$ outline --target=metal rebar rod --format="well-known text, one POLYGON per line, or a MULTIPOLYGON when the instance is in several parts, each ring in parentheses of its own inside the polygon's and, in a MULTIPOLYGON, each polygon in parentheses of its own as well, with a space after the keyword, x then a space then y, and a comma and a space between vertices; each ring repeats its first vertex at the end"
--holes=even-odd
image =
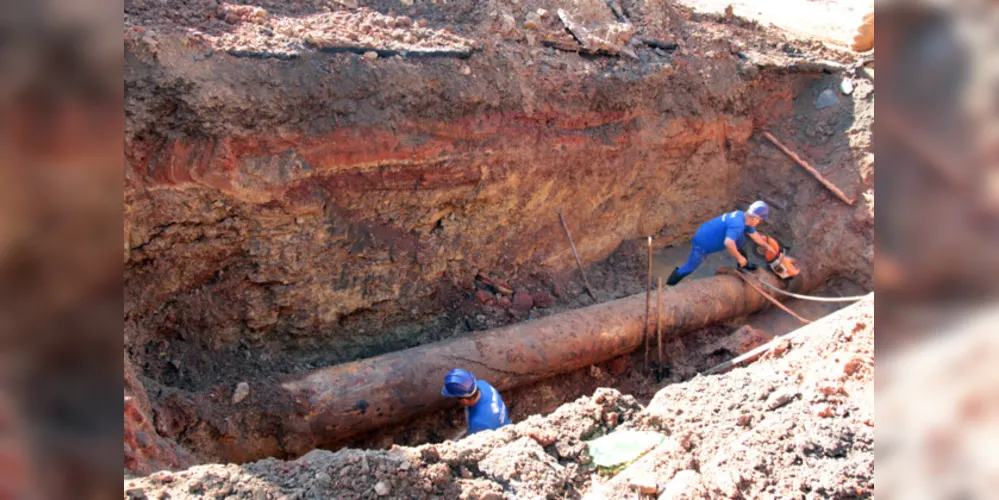
POLYGON ((650 344, 650 325, 651 291, 652 265, 652 237, 648 236, 648 271, 647 278, 646 301, 646 309, 644 335, 645 352, 644 361, 644 370, 648 372, 648 367, 650 344))
POLYGON ((662 327, 661 316, 662 302, 661 298, 663 286, 663 281, 661 277, 657 277, 657 293, 656 316, 656 330, 657 340, 658 358, 659 370, 662 370, 663 362, 662 335, 662 327))
POLYGON ((575 246, 568 227, 560 210, 558 214, 560 221, 565 231, 578 267, 583 279, 586 290, 590 297, 596 302, 597 299, 586 277, 579 255, 575 246))
POLYGON ((846 204, 850 205, 854 205, 854 200, 846 196, 844 192, 823 176, 811 165, 781 143, 771 134, 764 131, 763 134, 767 139, 807 171, 829 190, 846 204))

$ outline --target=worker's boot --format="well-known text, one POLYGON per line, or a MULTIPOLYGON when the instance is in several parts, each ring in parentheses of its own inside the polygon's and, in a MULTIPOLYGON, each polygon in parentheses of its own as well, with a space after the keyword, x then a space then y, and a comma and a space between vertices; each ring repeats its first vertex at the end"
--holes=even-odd
POLYGON ((683 279, 685 278, 685 275, 681 275, 679 272, 679 268, 675 268, 665 283, 669 286, 673 286, 679 283, 683 279))

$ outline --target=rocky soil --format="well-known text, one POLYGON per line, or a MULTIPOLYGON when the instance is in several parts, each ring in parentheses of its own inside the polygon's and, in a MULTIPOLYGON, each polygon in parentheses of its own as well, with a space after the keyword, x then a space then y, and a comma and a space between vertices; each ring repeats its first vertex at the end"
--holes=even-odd
POLYGON ((316 450, 295 461, 268 459, 245 465, 204 465, 177 472, 163 472, 125 481, 126 496, 156 498, 222 497, 237 498, 616 498, 657 495, 661 498, 807 498, 853 498, 873 496, 874 467, 874 414, 873 387, 874 296, 814 323, 782 343, 755 364, 720 375, 699 377, 661 389, 647 407, 613 389, 600 389, 545 416, 535 416, 496 431, 488 431, 458 441, 377 451, 346 449, 335 452, 316 450), (620 472, 597 470, 590 462, 585 442, 617 429, 653 430, 667 435, 668 439, 620 472))

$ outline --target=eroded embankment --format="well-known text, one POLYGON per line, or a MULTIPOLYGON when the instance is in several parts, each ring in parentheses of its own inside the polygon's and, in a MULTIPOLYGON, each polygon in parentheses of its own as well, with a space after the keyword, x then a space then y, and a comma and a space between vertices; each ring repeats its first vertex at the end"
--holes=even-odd
MULTIPOLYGON (((554 47, 519 24, 500 30, 490 19, 524 18, 529 10, 558 8, 540 1, 502 7, 461 2, 431 9, 421 29, 458 32, 475 43, 469 57, 399 58, 325 52, 303 44, 292 58, 259 58, 232 51, 225 34, 280 32, 294 15, 319 12, 294 3, 266 6, 275 25, 260 24, 246 11, 218 26, 214 17, 201 35, 187 30, 215 8, 185 1, 174 16, 126 1, 126 158, 124 252, 126 384, 133 402, 126 404, 126 461, 135 471, 182 463, 187 455, 160 442, 198 420, 190 415, 157 412, 161 399, 226 383, 301 372, 450 337, 536 315, 539 307, 573 308, 589 302, 571 276, 572 257, 555 212, 565 213, 585 264, 601 261, 625 243, 652 233, 658 248, 687 239, 699 222, 764 194, 785 202, 777 232, 799 243, 814 241, 832 256, 820 265, 854 272, 870 244, 851 234, 864 220, 862 207, 822 207, 829 199, 808 177, 756 142, 757 130, 804 123, 781 136, 840 154, 829 177, 854 193, 869 181, 852 155, 855 101, 845 98, 833 116, 816 116, 810 105, 817 90, 842 78, 799 56, 802 48, 756 26, 692 19, 675 29, 667 13, 625 5, 638 36, 680 39, 676 51, 642 45, 631 48, 637 59, 584 55, 554 47), (515 293, 506 295, 476 279, 479 273, 501 278, 515 293), (815 136, 815 118, 821 118, 822 136, 815 136), (749 32, 751 42, 731 42, 749 32)), ((381 30, 388 6, 346 10, 381 30)), ((554 15, 541 24, 564 34, 554 15)))

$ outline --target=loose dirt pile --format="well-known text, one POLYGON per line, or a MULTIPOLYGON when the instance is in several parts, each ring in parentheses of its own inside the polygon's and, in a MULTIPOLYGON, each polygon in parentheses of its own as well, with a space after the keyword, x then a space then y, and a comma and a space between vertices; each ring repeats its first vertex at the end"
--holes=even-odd
POLYGON ((832 498, 849 498, 873 495, 873 385, 874 296, 813 324, 790 341, 783 342, 756 364, 718 376, 700 377, 662 389, 645 409, 633 398, 607 388, 563 406, 548 416, 535 416, 514 425, 451 442, 378 451, 347 449, 335 452, 316 450, 295 461, 268 459, 245 465, 205 465, 178 472, 160 472, 125 483, 126 495, 136 498, 234 497, 239 498, 505 498, 556 498, 569 497, 622 498, 638 489, 667 498, 733 498, 767 496, 799 499, 811 494, 832 498), (585 441, 625 428, 657 431, 669 436, 665 442, 616 475, 591 465, 585 441))

